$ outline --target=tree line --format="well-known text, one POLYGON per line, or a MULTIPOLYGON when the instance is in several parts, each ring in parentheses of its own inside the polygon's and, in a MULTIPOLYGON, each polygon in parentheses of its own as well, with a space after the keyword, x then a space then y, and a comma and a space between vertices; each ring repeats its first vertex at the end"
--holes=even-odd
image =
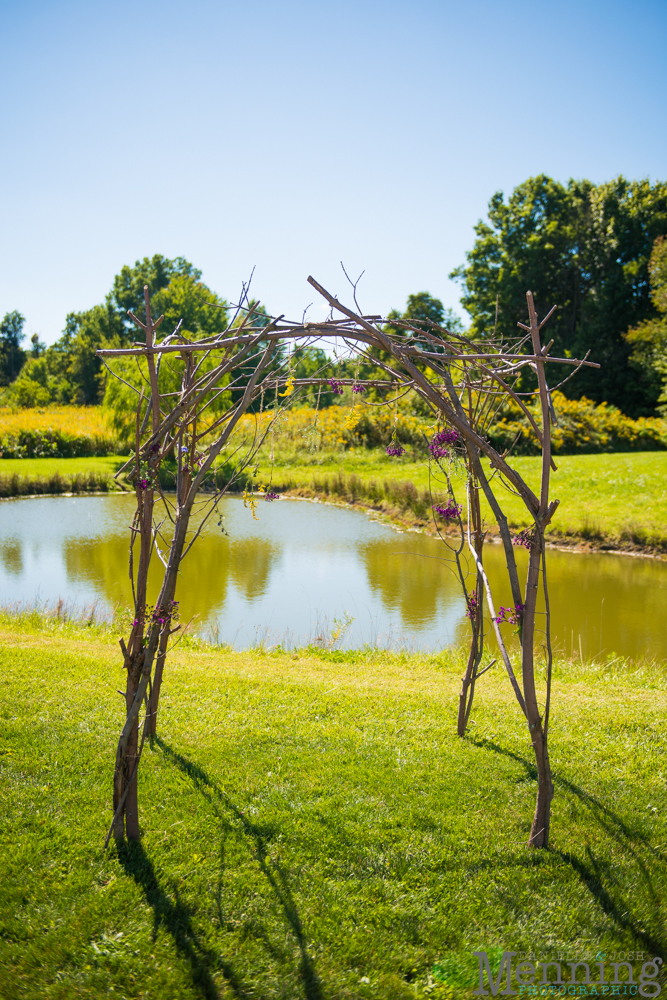
POLYGON ((664 268, 660 240, 667 235, 667 183, 618 179, 598 185, 573 179, 564 185, 542 174, 519 185, 507 199, 498 191, 489 202, 488 219, 475 226, 476 240, 464 264, 449 275, 462 283, 462 303, 472 318, 471 333, 477 337, 495 327, 511 337, 525 309, 525 289, 532 289, 537 306, 544 312, 557 302, 559 307, 550 325, 554 355, 582 357, 587 353, 602 366, 599 371, 587 370, 562 389, 567 394, 613 404, 631 417, 654 415, 664 393, 664 343, 654 326, 650 334, 646 322, 660 323, 664 268))
MULTIPOLYGON (((531 287, 540 310, 560 303, 553 321, 553 353, 566 357, 587 354, 602 365, 599 371, 589 370, 562 388, 567 395, 611 403, 630 416, 650 416, 667 408, 667 183, 618 179, 599 185, 572 179, 565 185, 542 174, 519 185, 507 199, 498 191, 489 201, 488 218, 475 227, 476 238, 464 264, 449 275, 462 284, 461 302, 471 317, 470 336, 476 338, 500 332, 512 337, 525 308, 525 289, 531 287)), ((0 325, 0 382, 6 403, 22 406, 42 406, 53 402, 92 405, 103 401, 109 374, 94 353, 100 347, 124 347, 136 337, 127 311, 142 309, 144 285, 148 284, 156 308, 165 315, 164 329, 169 332, 181 318, 183 333, 192 339, 221 332, 230 322, 230 304, 201 282, 202 272, 182 257, 170 259, 158 254, 120 269, 104 302, 86 311, 68 314, 62 336, 47 349, 35 334, 25 348, 24 318, 17 310, 6 314, 0 325)), ((389 313, 387 330, 402 320, 411 324, 434 323, 460 333, 463 327, 457 316, 427 291, 409 295, 406 309, 389 313)), ((295 376, 303 379, 328 363, 321 348, 296 353, 292 360, 295 376)), ((320 406, 340 401, 336 392, 320 392, 320 406)), ((340 373, 349 377, 357 370, 352 363, 339 362, 340 373)))

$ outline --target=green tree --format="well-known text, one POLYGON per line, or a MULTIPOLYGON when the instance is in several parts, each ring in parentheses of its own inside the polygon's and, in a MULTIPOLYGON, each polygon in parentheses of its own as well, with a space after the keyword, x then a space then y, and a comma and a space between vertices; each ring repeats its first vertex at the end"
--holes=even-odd
POLYGON ((85 405, 100 403, 104 396, 107 372, 95 353, 98 348, 121 346, 139 338, 140 333, 128 315, 129 308, 141 318, 144 308, 144 285, 149 286, 155 307, 166 314, 160 331, 168 332, 182 316, 185 330, 195 335, 219 332, 227 323, 226 304, 207 288, 199 283, 201 272, 181 256, 172 260, 158 254, 135 262, 134 267, 124 266, 114 279, 111 290, 103 303, 81 312, 68 314, 64 331, 58 341, 47 349, 33 338, 32 358, 45 362, 39 366, 25 370, 26 382, 21 389, 22 405, 31 405, 29 401, 33 399, 43 403, 47 392, 50 401, 69 402, 85 405))
MULTIPOLYGON (((192 287, 201 280, 202 272, 183 257, 178 257, 172 260, 157 254, 150 258, 146 257, 140 261, 136 261, 134 267, 124 266, 114 279, 112 289, 108 297, 115 312, 123 326, 126 337, 130 340, 136 339, 137 329, 128 316, 128 309, 138 316, 144 312, 144 286, 148 284, 152 303, 155 295, 168 287, 176 277, 190 278, 192 287)), ((156 303, 152 308, 165 310, 163 306, 156 303)), ((165 312, 165 324, 169 321, 165 312)), ((192 326, 193 332, 199 328, 192 326)))
POLYGON ((47 359, 42 357, 29 357, 18 376, 7 391, 6 398, 14 404, 23 407, 45 406, 52 402, 67 402, 67 397, 62 397, 62 387, 57 378, 49 371, 47 359))
POLYGON ((555 342, 553 351, 561 355, 582 356, 589 350, 602 369, 585 369, 563 388, 574 398, 583 394, 597 401, 611 402, 633 417, 654 412, 661 385, 653 372, 630 361, 632 349, 624 334, 656 313, 649 292, 648 264, 654 239, 667 233, 667 182, 628 181, 621 177, 604 184, 570 180, 566 186, 542 174, 523 182, 506 198, 498 191, 489 202, 488 221, 480 221, 475 228, 476 239, 465 264, 450 275, 463 283, 462 304, 472 317, 472 335, 482 335, 494 327, 498 305, 498 329, 512 335, 525 310, 525 290, 530 287, 542 314, 556 303, 559 308, 549 327, 555 342))
MULTIPOLYGON (((331 360, 322 348, 310 346, 303 348, 298 348, 291 354, 291 372, 298 379, 305 379, 315 377, 327 378, 333 370, 331 360)), ((301 392, 298 405, 315 405, 319 399, 319 408, 326 408, 337 402, 339 397, 330 389, 314 387, 301 392)))
POLYGON ((16 310, 6 314, 0 324, 0 384, 6 386, 14 381, 22 367, 26 357, 26 352, 21 348, 21 344, 25 337, 23 330, 25 319, 21 313, 16 310))
POLYGON ((464 328, 460 319, 452 309, 446 309, 441 301, 427 292, 420 292, 408 296, 406 309, 403 313, 393 310, 387 316, 388 323, 387 330, 393 334, 399 333, 398 328, 392 325, 399 320, 404 320, 429 332, 432 323, 453 333, 462 333, 464 328))
MULTIPOLYGON (((101 346, 120 346, 138 338, 139 332, 127 313, 129 309, 139 316, 144 312, 144 286, 148 285, 151 295, 157 298, 176 278, 186 278, 193 286, 199 279, 202 273, 182 257, 171 260, 159 254, 136 261, 134 267, 124 266, 114 279, 112 287, 103 304, 81 313, 70 313, 67 318, 65 332, 53 349, 53 371, 70 387, 72 402, 87 404, 99 402, 103 398, 106 381, 106 371, 94 352, 101 346)), ((173 319, 173 310, 168 317, 165 313, 164 329, 169 330, 169 321, 173 319)), ((155 308, 162 308, 163 303, 155 302, 155 308)), ((172 298, 164 304, 172 305, 172 298)))
MULTIPOLYGON (((406 331, 399 325, 401 321, 409 322, 412 326, 430 333, 436 333, 433 325, 453 333, 464 333, 464 328, 461 320, 452 309, 445 308, 441 300, 432 296, 429 292, 424 291, 408 295, 405 311, 392 310, 388 313, 385 331, 391 336, 399 336, 411 338, 415 344, 431 351, 439 349, 432 342, 420 341, 412 330, 406 331)), ((406 404, 413 413, 426 416, 430 411, 428 406, 422 398, 411 393, 406 404)), ((387 378, 386 374, 379 368, 372 370, 365 368, 362 373, 363 378, 387 378)), ((381 350, 372 347, 369 353, 380 361, 391 364, 391 357, 381 350)), ((383 395, 372 391, 370 395, 373 400, 383 395)), ((418 368, 424 368, 422 364, 416 361, 418 368)))
POLYGON ((65 330, 59 340, 45 352, 47 367, 56 387, 54 400, 71 402, 82 405, 91 405, 101 402, 107 373, 94 353, 98 348, 104 346, 119 346, 128 339, 123 323, 112 301, 108 295, 104 303, 80 313, 67 314, 65 330))
POLYGON ((35 358, 39 357, 46 351, 46 346, 39 338, 39 334, 35 333, 31 336, 30 358, 35 358))
POLYGON ((667 416, 667 385, 667 238, 661 237, 655 241, 649 264, 650 294, 656 313, 654 317, 641 323, 627 332, 626 337, 628 344, 632 346, 631 362, 644 373, 647 380, 652 379, 658 382, 661 390, 659 401, 662 405, 657 408, 663 416, 667 416))
MULTIPOLYGON (((165 315, 159 330, 164 334, 171 333, 182 319, 181 334, 189 340, 222 333, 228 326, 227 303, 197 279, 201 272, 192 268, 190 274, 176 273, 168 284, 151 297, 151 309, 154 317, 165 315)), ((110 367, 126 382, 113 378, 107 380, 103 403, 112 413, 112 423, 120 433, 129 434, 136 414, 137 395, 126 383, 149 395, 150 389, 145 364, 136 362, 132 356, 111 363, 110 367)), ((176 352, 162 356, 159 368, 159 384, 161 392, 179 392, 184 364, 181 355, 176 352)), ((211 402, 210 413, 216 413, 229 404, 229 397, 224 394, 211 402)), ((202 372, 210 370, 212 365, 219 363, 219 359, 202 362, 202 372)), ((139 339, 141 332, 136 328, 132 340, 139 339)), ((138 319, 142 319, 145 311, 137 308, 138 319)))

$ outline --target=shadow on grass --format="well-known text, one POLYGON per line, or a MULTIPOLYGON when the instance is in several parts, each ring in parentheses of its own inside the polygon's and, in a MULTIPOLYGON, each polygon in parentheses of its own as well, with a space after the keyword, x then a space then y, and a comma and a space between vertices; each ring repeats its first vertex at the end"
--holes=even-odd
POLYGON ((157 935, 159 928, 163 927, 171 935, 178 953, 189 962, 193 984, 206 1000, 219 1000, 220 996, 210 970, 217 967, 221 969, 235 996, 241 1000, 248 997, 228 963, 223 962, 218 955, 202 945, 192 923, 192 910, 177 897, 174 901, 160 884, 153 865, 140 842, 118 841, 117 846, 119 862, 142 890, 154 914, 153 938, 157 935))
MULTIPOLYGON (((202 768, 171 748, 163 739, 158 736, 153 741, 161 749, 166 759, 188 777, 198 792, 204 796, 219 816, 218 804, 235 817, 244 833, 251 842, 255 859, 282 909, 285 919, 298 946, 300 955, 299 972, 305 1000, 322 1000, 322 988, 307 947, 307 941, 297 907, 292 895, 286 874, 277 862, 269 857, 268 845, 274 834, 273 830, 251 822, 241 809, 235 805, 202 768)), ((279 957, 273 948, 265 931, 255 926, 253 930, 256 937, 260 937, 267 948, 275 957, 279 957)), ((219 891, 217 900, 219 915, 222 923, 222 905, 219 891)), ((229 978, 227 970, 223 970, 233 989, 239 990, 229 978)), ((239 997, 246 995, 237 991, 239 997)))
MULTIPOLYGON (((574 796, 589 810, 589 814, 606 834, 631 856, 641 873, 649 900, 650 911, 657 927, 657 933, 653 933, 640 926, 639 918, 633 915, 631 903, 622 896, 622 889, 616 876, 617 864, 598 860, 588 844, 585 848, 585 860, 572 852, 549 849, 552 854, 558 856, 573 869, 604 912, 618 927, 633 934, 654 955, 663 955, 667 949, 667 934, 661 906, 661 897, 655 888, 649 867, 637 848, 643 848, 655 862, 667 862, 665 854, 655 847, 644 833, 630 825, 612 809, 571 781, 557 774, 552 774, 554 785, 559 786, 574 796)), ((524 768, 527 778, 537 781, 536 765, 523 757, 487 739, 470 739, 477 747, 514 760, 524 768)))

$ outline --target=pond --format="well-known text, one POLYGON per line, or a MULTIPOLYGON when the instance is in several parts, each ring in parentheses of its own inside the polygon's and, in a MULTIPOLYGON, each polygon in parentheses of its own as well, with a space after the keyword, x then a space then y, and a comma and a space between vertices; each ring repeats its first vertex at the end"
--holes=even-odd
MULTIPOLYGON (((198 633, 242 648, 257 643, 299 645, 315 640, 327 646, 339 623, 353 619, 338 646, 354 648, 370 643, 385 647, 438 649, 467 639, 464 601, 442 542, 416 532, 400 532, 358 510, 289 499, 259 504, 257 522, 238 497, 228 497, 221 504, 227 536, 214 524, 209 525, 185 562, 178 591, 184 621, 194 617, 198 633)), ((65 601, 78 608, 96 601, 103 614, 131 603, 127 564, 129 530, 134 508, 133 495, 22 499, 0 502, 0 603, 65 601)), ((606 554, 585 554, 548 550, 555 649, 570 655, 610 655, 663 658, 667 633, 665 598, 667 562, 606 554)), ((503 578, 504 562, 501 546, 486 545, 485 562, 493 586, 503 578)), ((508 589, 498 587, 497 605, 511 603, 508 589)), ((527 552, 516 550, 521 571, 525 573, 527 552)))

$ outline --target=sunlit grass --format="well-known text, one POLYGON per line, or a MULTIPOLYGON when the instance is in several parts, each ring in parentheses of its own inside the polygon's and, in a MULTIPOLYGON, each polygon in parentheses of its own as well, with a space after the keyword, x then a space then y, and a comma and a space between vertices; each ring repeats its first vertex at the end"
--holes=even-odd
POLYGON ((112 476, 125 462, 126 458, 120 456, 111 455, 69 458, 44 458, 0 459, 0 476, 6 476, 16 474, 23 477, 36 479, 50 477, 56 474, 65 475, 85 474, 91 472, 112 476))
POLYGON ((45 408, 12 409, 0 406, 0 459, 46 458, 109 455, 122 449, 116 433, 111 428, 101 407, 50 406, 45 408))
POLYGON ((597 950, 665 955, 667 918, 665 669, 616 660, 607 664, 557 663, 550 749, 556 785, 551 851, 531 852, 524 847, 534 808, 535 776, 527 735, 503 674, 493 669, 481 682, 468 738, 453 735, 462 659, 456 651, 436 655, 357 652, 220 651, 204 646, 175 650, 166 677, 157 741, 146 752, 140 779, 142 842, 103 854, 102 842, 109 819, 114 746, 123 716, 121 659, 112 628, 26 615, 19 621, 1 617, 3 810, 0 814, 0 997, 50 998, 117 996, 171 1000, 205 997, 363 998, 470 997, 473 950, 562 951, 572 956, 597 950))
POLYGON ((119 485, 114 479, 114 474, 123 463, 124 459, 113 456, 94 456, 85 458, 56 458, 0 459, 0 498, 35 495, 107 491, 120 489, 119 485))

